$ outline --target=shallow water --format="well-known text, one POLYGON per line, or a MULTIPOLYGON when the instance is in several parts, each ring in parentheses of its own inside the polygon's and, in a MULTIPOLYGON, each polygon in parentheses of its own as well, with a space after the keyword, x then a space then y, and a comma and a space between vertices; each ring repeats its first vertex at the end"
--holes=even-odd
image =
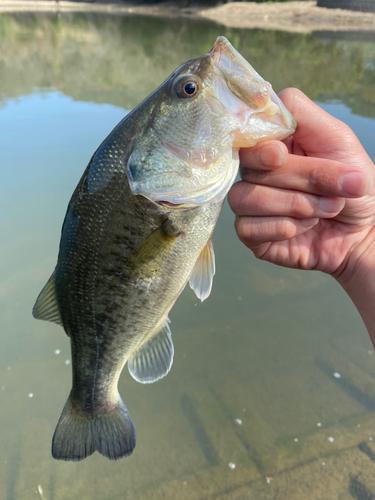
POLYGON ((271 31, 227 29, 206 21, 89 15, 0 15, 0 144, 1 148, 0 291, 0 498, 5 500, 38 498, 91 500, 228 499, 374 499, 375 445, 375 357, 365 329, 353 305, 335 282, 323 274, 278 268, 259 261, 235 238, 232 212, 225 206, 213 237, 218 268, 211 297, 201 305, 189 288, 184 291, 171 313, 175 358, 172 370, 166 378, 150 387, 137 384, 124 369, 119 388, 137 429, 137 448, 131 457, 114 464, 97 454, 78 464, 55 462, 50 455, 51 437, 71 384, 69 339, 57 325, 33 320, 30 309, 55 265, 62 221, 69 198, 94 150, 128 110, 135 106, 184 60, 208 51, 217 35, 225 35, 277 91, 287 86, 299 87, 332 114, 350 125, 375 161, 375 44, 355 36, 321 33, 302 35, 271 31))

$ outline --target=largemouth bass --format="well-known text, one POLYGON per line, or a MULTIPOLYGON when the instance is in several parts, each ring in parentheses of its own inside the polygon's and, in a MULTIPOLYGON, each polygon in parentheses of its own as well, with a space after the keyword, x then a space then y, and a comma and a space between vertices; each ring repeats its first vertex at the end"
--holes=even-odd
POLYGON ((151 383, 165 376, 171 368, 174 352, 169 325, 168 314, 187 282, 202 301, 210 295, 215 266, 211 237, 225 197, 237 174, 239 162, 238 148, 251 146, 266 139, 283 139, 294 132, 296 123, 271 88, 224 37, 219 37, 209 53, 185 62, 152 94, 120 122, 94 153, 70 201, 63 225, 57 265, 54 272, 37 299, 33 311, 34 317, 61 324, 71 341, 73 384, 53 437, 52 454, 55 459, 79 461, 97 451, 112 460, 122 459, 133 451, 136 440, 134 426, 117 389, 118 379, 126 362, 133 378, 142 383, 151 383))

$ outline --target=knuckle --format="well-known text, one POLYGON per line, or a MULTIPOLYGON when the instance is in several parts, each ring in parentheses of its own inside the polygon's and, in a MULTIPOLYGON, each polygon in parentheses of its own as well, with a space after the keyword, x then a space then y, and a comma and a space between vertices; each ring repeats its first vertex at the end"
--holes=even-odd
POLYGON ((246 243, 249 238, 250 240, 251 234, 251 225, 246 223, 247 222, 244 217, 238 217, 235 222, 235 228, 238 238, 244 243, 246 243))
POLYGON ((241 187, 239 186, 240 182, 236 182, 231 188, 228 193, 227 199, 229 205, 231 209, 234 213, 237 213, 239 206, 239 205, 241 198, 241 187))
POLYGON ((277 222, 278 226, 277 232, 282 240, 287 240, 293 238, 295 234, 295 227, 293 223, 289 220, 287 219, 283 219, 277 222))
POLYGON ((314 212, 314 207, 313 209, 312 203, 308 196, 297 192, 293 192, 292 195, 290 205, 290 212, 292 217, 308 217, 312 216, 314 212))
POLYGON ((319 190, 325 187, 327 187, 327 182, 324 178, 324 173, 322 176, 322 170, 317 167, 313 167, 315 168, 312 168, 309 174, 309 183, 314 189, 319 190))
POLYGON ((290 208, 292 216, 296 215, 300 210, 301 202, 301 198, 299 194, 293 191, 291 195, 290 208))

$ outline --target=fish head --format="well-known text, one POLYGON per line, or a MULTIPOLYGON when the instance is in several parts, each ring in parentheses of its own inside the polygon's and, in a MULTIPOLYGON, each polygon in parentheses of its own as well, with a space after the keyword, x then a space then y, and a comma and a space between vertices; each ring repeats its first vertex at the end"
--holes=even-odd
POLYGON ((136 141, 128 162, 128 178, 132 193, 142 195, 153 201, 166 203, 171 206, 200 205, 222 201, 236 177, 239 163, 238 151, 240 147, 251 147, 259 142, 270 139, 283 139, 295 132, 296 122, 271 87, 233 47, 226 38, 220 36, 208 53, 184 63, 140 106, 149 106, 149 117, 140 138, 136 141))

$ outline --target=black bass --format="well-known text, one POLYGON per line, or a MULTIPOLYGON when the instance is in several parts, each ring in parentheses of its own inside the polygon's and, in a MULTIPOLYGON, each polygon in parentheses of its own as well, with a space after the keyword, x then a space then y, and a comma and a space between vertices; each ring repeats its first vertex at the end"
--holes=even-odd
POLYGON ((55 459, 79 461, 97 451, 112 460, 122 459, 133 451, 136 440, 134 426, 117 389, 118 379, 126 362, 133 378, 142 383, 151 383, 165 376, 171 368, 174 350, 169 325, 168 314, 187 282, 202 301, 209 296, 215 271, 214 255, 211 237, 226 195, 238 172, 239 147, 248 147, 267 139, 283 139, 295 131, 295 121, 270 87, 224 37, 219 37, 209 53, 185 62, 152 94, 121 121, 94 153, 70 201, 63 225, 58 260, 55 270, 36 301, 33 311, 34 317, 61 324, 71 340, 73 385, 53 437, 52 454, 55 459))

